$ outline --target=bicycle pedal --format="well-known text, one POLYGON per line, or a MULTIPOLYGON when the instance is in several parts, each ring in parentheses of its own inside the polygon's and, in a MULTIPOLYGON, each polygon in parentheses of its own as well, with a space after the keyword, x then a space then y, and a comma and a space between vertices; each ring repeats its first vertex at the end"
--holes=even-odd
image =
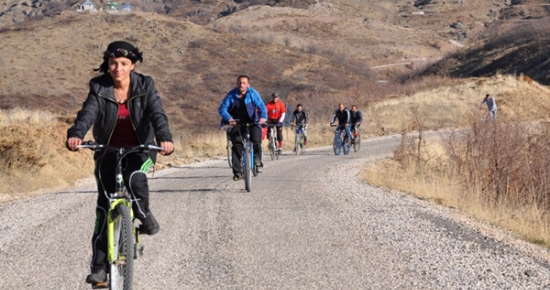
POLYGON ((134 253, 134 259, 138 259, 136 258, 141 257, 143 256, 144 246, 144 245, 139 244, 135 244, 134 253))
POLYGON ((95 284, 92 285, 92 289, 104 289, 109 288, 108 282, 106 281, 107 282, 102 282, 95 284))

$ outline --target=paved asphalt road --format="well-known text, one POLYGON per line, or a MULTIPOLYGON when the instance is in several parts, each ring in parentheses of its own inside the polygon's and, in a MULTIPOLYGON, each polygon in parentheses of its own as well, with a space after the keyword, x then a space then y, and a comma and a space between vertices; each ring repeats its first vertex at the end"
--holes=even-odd
MULTIPOLYGON (((264 173, 253 179, 252 192, 246 192, 242 181, 234 182, 226 161, 221 159, 201 162, 157 172, 150 180, 152 208, 162 227, 159 235, 142 237, 146 254, 135 262, 135 289, 550 289, 548 251, 521 241, 502 231, 471 220, 450 209, 438 207, 404 194, 372 187, 358 180, 358 175, 368 162, 390 156, 398 141, 398 137, 382 137, 365 141, 360 152, 334 156, 330 147, 308 150, 304 156, 295 156, 287 152, 278 161, 272 161, 266 155, 264 173)), ((73 189, 0 205, 0 289, 90 289, 84 282, 91 254, 90 241, 94 220, 95 194, 93 183, 88 179, 73 189)))

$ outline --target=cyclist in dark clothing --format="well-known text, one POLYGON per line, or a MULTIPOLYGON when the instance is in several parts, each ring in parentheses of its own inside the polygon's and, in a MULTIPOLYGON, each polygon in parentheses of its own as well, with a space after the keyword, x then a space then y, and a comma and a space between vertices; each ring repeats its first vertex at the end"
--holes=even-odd
POLYGON ((351 127, 350 131, 353 133, 353 137, 357 137, 358 135, 357 131, 360 125, 363 120, 363 117, 361 111, 358 110, 356 105, 353 105, 351 108, 350 117, 350 121, 351 127))
POLYGON ((294 126, 298 127, 302 126, 302 130, 304 137, 304 145, 307 145, 307 134, 308 118, 308 114, 306 110, 304 110, 302 105, 298 104, 296 108, 293 112, 291 116, 290 123, 294 126))
POLYGON ((338 123, 338 126, 336 130, 338 131, 344 129, 345 129, 345 133, 346 137, 350 137, 350 126, 349 126, 351 119, 350 112, 345 106, 343 103, 339 103, 339 107, 334 113, 329 124, 332 125, 334 124, 337 119, 338 123))
MULTIPOLYGON (((77 116, 72 127, 68 128, 66 146, 75 152, 92 125, 95 142, 111 146, 128 148, 143 144, 148 146, 157 143, 166 150, 159 153, 169 155, 174 148, 166 114, 163 108, 152 78, 135 72, 135 62, 144 60, 139 50, 127 42, 117 41, 110 44, 104 54, 101 66, 96 70, 104 74, 90 80, 88 96, 77 116)), ((85 278, 87 283, 96 284, 107 280, 108 268, 106 222, 110 203, 108 193, 115 192, 116 182, 115 172, 116 154, 99 151, 94 154, 96 167, 94 173, 96 178, 98 191, 95 228, 92 239, 93 255, 91 265, 92 273, 85 278)), ((126 156, 123 175, 125 184, 133 201, 132 206, 135 217, 141 221, 143 233, 153 235, 157 233, 160 228, 149 207, 149 191, 146 173, 156 160, 156 153, 133 153, 126 156)))

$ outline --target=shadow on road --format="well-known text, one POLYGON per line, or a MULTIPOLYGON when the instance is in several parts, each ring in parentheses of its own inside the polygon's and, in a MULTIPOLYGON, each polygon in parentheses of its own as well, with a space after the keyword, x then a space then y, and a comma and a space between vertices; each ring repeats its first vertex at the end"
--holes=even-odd
POLYGON ((182 169, 194 170, 207 169, 216 169, 225 168, 230 169, 226 162, 225 166, 202 166, 198 167, 196 166, 173 166, 169 168, 182 169))
POLYGON ((230 177, 230 174, 226 175, 220 176, 188 176, 182 177, 184 176, 176 177, 152 177, 147 179, 152 180, 168 180, 172 179, 176 180, 191 179, 199 179, 210 178, 208 179, 217 178, 226 178, 230 177))
POLYGON ((175 190, 170 189, 150 190, 150 193, 178 193, 197 192, 217 192, 222 190, 215 188, 197 188, 195 189, 173 189, 175 190))

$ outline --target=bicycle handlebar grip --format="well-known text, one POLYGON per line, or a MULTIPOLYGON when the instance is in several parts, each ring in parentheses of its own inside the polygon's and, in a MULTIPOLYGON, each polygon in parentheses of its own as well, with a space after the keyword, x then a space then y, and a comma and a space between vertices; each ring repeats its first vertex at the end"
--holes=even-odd
POLYGON ((165 148, 153 145, 146 145, 145 148, 149 150, 164 151, 165 151, 165 148))

